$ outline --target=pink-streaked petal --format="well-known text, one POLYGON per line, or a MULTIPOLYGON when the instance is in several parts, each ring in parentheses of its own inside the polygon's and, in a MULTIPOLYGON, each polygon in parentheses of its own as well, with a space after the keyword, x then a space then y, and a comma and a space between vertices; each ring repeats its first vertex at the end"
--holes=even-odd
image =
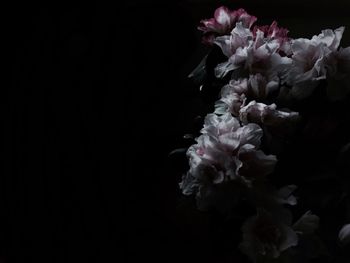
POLYGON ((223 7, 220 7, 215 10, 214 17, 217 22, 218 23, 226 28, 230 27, 231 23, 231 18, 229 9, 227 7, 221 6, 223 7))

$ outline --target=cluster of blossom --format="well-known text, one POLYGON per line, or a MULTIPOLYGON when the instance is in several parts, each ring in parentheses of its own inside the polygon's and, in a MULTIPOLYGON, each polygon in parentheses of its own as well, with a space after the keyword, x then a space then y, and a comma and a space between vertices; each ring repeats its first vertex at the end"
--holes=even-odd
MULTIPOLYGON (((300 119, 300 114, 285 107, 311 96, 322 80, 327 80, 327 93, 330 100, 340 99, 350 92, 350 48, 339 48, 344 26, 334 30, 328 29, 310 39, 292 39, 287 36, 288 30, 278 27, 276 21, 267 26, 253 26, 257 19, 242 9, 231 11, 225 7, 220 7, 215 11, 214 18, 202 20, 199 29, 204 32, 203 42, 209 45, 217 45, 228 60, 218 64, 215 69, 215 77, 223 78, 231 74, 229 83, 221 88, 220 98, 215 104, 215 112, 207 115, 200 135, 187 152, 190 168, 183 177, 180 187, 185 195, 195 194, 199 209, 208 209, 212 207, 225 211, 232 209, 240 200, 247 200, 256 207, 256 215, 246 220, 242 227, 243 240, 239 248, 256 263, 261 258, 287 257, 293 254, 293 249, 298 246, 299 240, 313 235, 318 225, 319 218, 308 211, 298 220, 293 222, 292 214, 288 207, 296 204, 296 198, 291 194, 297 186, 289 185, 276 190, 268 183, 268 175, 273 173, 278 158, 274 155, 265 153, 261 146, 261 141, 268 129, 276 129, 281 132, 295 126, 300 119)), ((341 239, 350 239, 348 226, 343 232, 348 236, 341 239)))

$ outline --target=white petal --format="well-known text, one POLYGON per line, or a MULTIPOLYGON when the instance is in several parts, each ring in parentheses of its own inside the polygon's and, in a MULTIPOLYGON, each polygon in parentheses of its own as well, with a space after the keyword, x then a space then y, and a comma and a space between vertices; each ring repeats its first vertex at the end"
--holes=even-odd
POLYGON ((237 130, 237 135, 238 133, 241 143, 241 145, 246 144, 251 144, 255 146, 260 146, 262 135, 263 137, 263 132, 259 125, 252 123, 248 123, 248 124, 242 127, 237 130))
POLYGON ((296 246, 298 243, 298 237, 296 232, 291 228, 285 225, 281 225, 281 228, 283 232, 284 237, 283 241, 279 245, 279 250, 282 251, 283 251, 293 246, 296 246))
POLYGON ((345 245, 350 244, 350 224, 347 224, 343 226, 339 232, 338 238, 342 245, 345 245))
POLYGON ((217 78, 222 78, 228 74, 231 71, 239 67, 240 66, 235 65, 230 61, 226 61, 228 62, 224 62, 217 65, 214 70, 214 73, 217 78))
POLYGON ((293 225, 293 229, 298 232, 300 232, 304 234, 308 234, 312 233, 318 228, 319 224, 319 217, 311 213, 311 211, 307 211, 304 215, 302 215, 300 219, 293 225))

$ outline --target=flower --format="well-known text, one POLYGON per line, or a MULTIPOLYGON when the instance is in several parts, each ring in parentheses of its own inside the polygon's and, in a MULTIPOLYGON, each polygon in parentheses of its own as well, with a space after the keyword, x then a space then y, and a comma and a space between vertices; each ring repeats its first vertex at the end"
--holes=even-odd
POLYGON ((253 35, 256 36, 258 31, 264 32, 263 33, 265 38, 270 39, 275 39, 279 42, 280 46, 280 51, 284 52, 285 55, 289 55, 291 54, 290 45, 290 41, 291 39, 287 36, 289 31, 289 30, 286 29, 278 26, 276 21, 273 21, 271 25, 258 26, 254 26, 253 31, 253 35))
POLYGON ((290 112, 278 110, 276 104, 267 105, 263 103, 258 103, 254 100, 248 104, 240 109, 239 116, 240 120, 244 123, 254 122, 255 123, 278 127, 283 126, 294 123, 299 119, 299 114, 296 112, 290 112))
POLYGON ((280 40, 272 38, 266 38, 263 32, 258 29, 257 30, 254 35, 252 31, 248 28, 244 27, 242 23, 237 23, 230 36, 222 36, 215 39, 214 43, 220 47, 224 55, 228 57, 227 61, 219 64, 215 70, 215 75, 218 77, 223 77, 229 72, 241 68, 248 71, 251 74, 255 74, 259 73, 265 76, 271 77, 285 71, 291 63, 291 59, 286 56, 279 54, 281 45, 280 40))
POLYGON ((221 89, 221 96, 220 100, 215 103, 216 110, 215 111, 216 114, 223 114, 229 112, 233 114, 234 116, 238 117, 239 115, 240 108, 245 104, 246 97, 245 93, 249 92, 248 91, 248 79, 240 79, 238 80, 232 80, 226 85, 221 89))
POLYGON ((214 18, 206 19, 200 21, 201 25, 197 28, 204 32, 204 36, 203 41, 205 43, 212 44, 215 38, 215 36, 220 35, 228 34, 232 29, 237 22, 241 22, 245 27, 250 28, 257 19, 256 17, 249 15, 244 9, 240 9, 233 11, 231 11, 226 7, 223 6, 216 9, 214 13, 214 18))
MULTIPOLYGON (((243 78, 236 80, 232 80, 226 85, 222 88, 221 93, 221 98, 216 102, 215 106, 216 108, 215 113, 222 114, 226 112, 231 112, 234 116, 238 117, 240 116, 240 112, 246 105, 246 101, 254 99, 260 100, 264 100, 272 95, 276 91, 278 91, 279 87, 279 82, 275 79, 269 80, 265 77, 258 73, 259 74, 251 75, 250 74, 249 79, 243 78)), ((256 123, 261 123, 260 121, 256 123)))
POLYGON ((254 35, 256 35, 256 32, 259 30, 263 32, 266 37, 271 38, 279 39, 281 42, 289 39, 287 36, 287 35, 289 31, 287 29, 278 27, 276 21, 273 21, 271 25, 258 26, 254 26, 253 31, 254 35))
POLYGON ((303 99, 311 95, 314 90, 318 85, 320 81, 326 79, 327 75, 327 69, 331 60, 332 53, 336 52, 340 42, 345 27, 341 27, 333 31, 329 29, 321 31, 323 32, 317 36, 313 36, 311 40, 302 38, 293 40, 291 45, 292 53, 292 64, 285 76, 285 82, 292 87, 291 92, 291 97, 298 99, 303 99))
POLYGON ((259 208, 257 215, 247 219, 242 228, 243 236, 243 240, 239 247, 243 253, 245 253, 252 261, 256 262, 260 257, 278 258, 282 252, 293 246, 296 246, 298 242, 298 237, 295 231, 290 226, 283 222, 278 221, 271 213, 262 208, 259 208))
POLYGON ((257 124, 250 123, 242 127, 237 118, 233 117, 229 112, 221 116, 213 114, 208 114, 205 119, 204 127, 201 131, 202 135, 196 139, 197 144, 190 146, 187 152, 190 168, 180 184, 183 193, 187 195, 195 193, 198 200, 206 203, 206 199, 210 198, 210 192, 215 192, 216 186, 224 185, 231 182, 235 182, 239 184, 244 184, 249 186, 250 181, 259 180, 268 174, 272 172, 277 161, 275 156, 271 155, 265 155, 259 148, 261 142, 262 130, 257 124))

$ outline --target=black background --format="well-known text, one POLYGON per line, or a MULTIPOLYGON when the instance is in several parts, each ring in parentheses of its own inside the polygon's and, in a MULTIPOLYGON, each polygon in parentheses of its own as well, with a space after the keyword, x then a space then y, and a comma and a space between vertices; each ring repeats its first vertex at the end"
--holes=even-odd
POLYGON ((308 2, 299 0, 287 3, 283 1, 181 1, 132 1, 116 5, 88 4, 47 5, 29 4, 10 7, 8 23, 9 37, 5 39, 10 45, 12 80, 6 91, 2 112, 4 127, 4 169, 1 175, 1 216, 4 222, 0 227, 2 242, 0 260, 8 262, 136 262, 141 259, 163 262, 175 262, 191 260, 195 262, 231 262, 230 244, 225 244, 225 234, 212 229, 209 215, 197 211, 193 202, 183 201, 178 188, 182 167, 179 160, 169 160, 167 155, 171 150, 185 145, 181 136, 194 130, 193 119, 207 107, 198 98, 198 88, 185 77, 196 65, 207 50, 200 44, 200 34, 196 28, 200 19, 212 17, 214 9, 223 3, 232 8, 242 7, 258 18, 261 24, 277 20, 281 26, 289 28, 291 37, 310 37, 325 28, 334 28, 344 25, 348 27, 344 34, 342 46, 350 46, 349 2, 344 0, 308 2))

